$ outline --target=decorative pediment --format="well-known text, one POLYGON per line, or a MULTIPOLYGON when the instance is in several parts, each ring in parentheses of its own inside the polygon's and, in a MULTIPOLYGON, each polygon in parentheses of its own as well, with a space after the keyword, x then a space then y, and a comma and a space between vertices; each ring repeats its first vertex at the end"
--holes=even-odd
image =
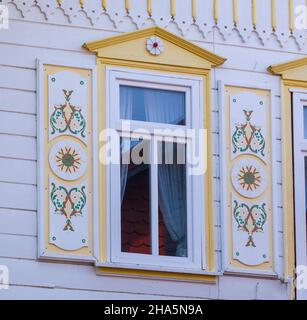
POLYGON ((304 58, 284 63, 276 65, 273 65, 268 68, 268 71, 276 75, 281 75, 283 79, 301 81, 307 81, 307 57, 304 57, 304 58))
POLYGON ((97 41, 84 44, 84 47, 90 51, 96 53, 99 58, 111 59, 159 64, 177 66, 181 66, 198 68, 209 69, 213 66, 217 66, 224 63, 225 59, 178 36, 158 27, 153 27, 112 37, 97 41))

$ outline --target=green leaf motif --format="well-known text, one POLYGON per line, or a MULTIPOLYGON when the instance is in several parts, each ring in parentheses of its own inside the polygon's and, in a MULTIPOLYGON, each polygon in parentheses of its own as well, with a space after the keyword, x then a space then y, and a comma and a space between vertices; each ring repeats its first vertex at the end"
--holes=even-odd
POLYGON ((250 246, 257 247, 253 239, 253 234, 256 232, 263 232, 263 227, 267 220, 267 214, 265 210, 266 205, 264 202, 261 206, 257 204, 250 207, 244 203, 239 203, 234 199, 234 204, 233 215, 238 225, 238 230, 248 233, 248 241, 246 245, 247 247, 250 246))
POLYGON ((73 225, 72 218, 84 215, 83 214, 83 210, 86 205, 86 189, 85 185, 80 188, 73 188, 69 190, 62 186, 56 186, 55 183, 51 183, 52 189, 50 197, 52 203, 53 203, 55 211, 54 213, 62 215, 66 219, 66 223, 63 230, 66 231, 75 231, 73 225))
POLYGON ((232 136, 233 153, 241 152, 241 153, 245 152, 249 150, 253 153, 258 154, 265 156, 265 149, 266 145, 265 140, 261 132, 261 128, 251 123, 251 118, 254 111, 249 111, 243 110, 247 122, 235 126, 235 131, 232 136))

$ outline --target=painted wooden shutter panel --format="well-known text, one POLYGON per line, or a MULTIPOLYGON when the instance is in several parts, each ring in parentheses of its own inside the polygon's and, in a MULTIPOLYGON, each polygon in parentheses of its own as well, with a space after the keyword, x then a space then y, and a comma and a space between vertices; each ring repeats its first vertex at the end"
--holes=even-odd
POLYGON ((38 133, 39 207, 39 257, 57 259, 87 261, 95 260, 94 248, 98 245, 94 240, 94 213, 93 190, 94 186, 93 177, 93 94, 93 70, 51 65, 38 63, 38 133))
POLYGON ((220 94, 222 95, 221 116, 222 132, 221 136, 222 168, 222 184, 223 220, 224 228, 223 241, 224 271, 229 272, 275 275, 277 271, 275 265, 277 236, 275 231, 276 219, 273 191, 273 148, 272 144, 274 133, 272 126, 272 118, 271 91, 267 89, 258 89, 229 86, 221 86, 220 94))

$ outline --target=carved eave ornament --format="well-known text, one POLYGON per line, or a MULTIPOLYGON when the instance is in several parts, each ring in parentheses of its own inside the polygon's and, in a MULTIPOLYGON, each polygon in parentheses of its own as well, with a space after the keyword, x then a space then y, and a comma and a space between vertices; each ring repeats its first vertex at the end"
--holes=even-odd
POLYGON ((226 59, 213 53, 163 29, 158 27, 152 27, 137 31, 123 34, 98 41, 91 42, 84 44, 84 48, 97 54, 98 58, 102 58, 102 60, 108 60, 129 61, 153 64, 160 64, 164 65, 203 69, 210 69, 213 67, 218 66, 224 63, 226 59), (159 45, 163 44, 163 50, 156 55, 151 54, 147 45, 149 39, 160 39, 159 45))

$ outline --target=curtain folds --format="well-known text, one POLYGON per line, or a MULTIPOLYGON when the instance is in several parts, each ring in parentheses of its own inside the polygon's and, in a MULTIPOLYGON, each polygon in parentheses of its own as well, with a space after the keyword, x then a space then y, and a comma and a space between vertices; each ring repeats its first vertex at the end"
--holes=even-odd
MULTIPOLYGON (((128 164, 130 157, 130 139, 125 138, 121 138, 120 142, 121 162, 121 201, 123 201, 127 181, 128 171, 128 164)), ((121 119, 132 119, 133 95, 133 88, 127 87, 121 87, 120 92, 120 113, 121 119)))
MULTIPOLYGON (((159 206, 163 219, 165 225, 171 240, 175 243, 176 251, 173 255, 180 257, 187 257, 187 225, 186 192, 186 170, 185 165, 176 163, 176 159, 175 154, 177 149, 176 146, 168 149, 164 143, 164 148, 162 148, 162 158, 166 158, 166 153, 171 149, 174 153, 174 163, 168 164, 164 161, 158 165, 158 190, 159 206)), ((143 90, 143 99, 146 121, 151 122, 174 124, 181 124, 184 120, 185 101, 184 96, 161 90, 149 90, 143 90)), ((128 171, 128 166, 123 159, 130 159, 130 150, 132 146, 130 139, 121 138, 120 148, 122 157, 121 168, 121 201, 123 201, 127 181, 128 171)), ((121 119, 132 119, 133 105, 133 87, 128 87, 122 86, 120 92, 120 101, 121 119)))
MULTIPOLYGON (((171 238, 176 244, 176 257, 187 257, 187 224, 186 201, 186 174, 185 165, 175 163, 177 157, 172 158, 175 160, 173 164, 166 164, 164 160, 159 166, 158 173, 159 207, 162 214, 165 225, 171 238)), ((175 95, 173 95, 166 91, 149 90, 144 93, 145 112, 147 121, 151 122, 168 123, 175 124, 182 120, 181 110, 184 110, 184 100, 175 95)), ((170 151, 170 148, 162 148, 163 152, 162 158, 166 158, 165 150, 170 151)), ((175 155, 177 148, 171 148, 175 155)))

